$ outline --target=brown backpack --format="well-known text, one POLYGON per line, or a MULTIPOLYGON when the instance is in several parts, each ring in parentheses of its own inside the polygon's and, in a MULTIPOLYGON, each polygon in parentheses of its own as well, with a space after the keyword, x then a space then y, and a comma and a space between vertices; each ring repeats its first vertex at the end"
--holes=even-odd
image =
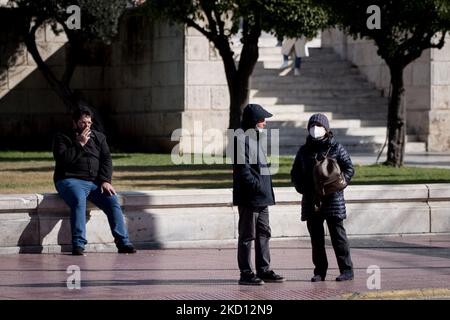
POLYGON ((316 163, 313 169, 313 175, 315 190, 317 196, 321 197, 343 190, 347 185, 346 180, 336 159, 328 157, 328 154, 331 148, 330 147, 322 160, 318 160, 316 153, 315 160, 316 158, 316 163))

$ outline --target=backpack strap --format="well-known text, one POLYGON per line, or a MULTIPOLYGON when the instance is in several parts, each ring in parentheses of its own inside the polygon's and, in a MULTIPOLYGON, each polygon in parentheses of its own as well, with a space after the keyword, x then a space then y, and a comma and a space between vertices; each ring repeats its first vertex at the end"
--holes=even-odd
MULTIPOLYGON (((330 151, 332 147, 333 146, 330 146, 324 156, 324 160, 325 159, 327 158, 330 151)), ((317 163, 319 160, 317 158, 318 154, 317 152, 314 157, 317 163)))
POLYGON ((327 151, 325 155, 325 157, 326 159, 328 155, 332 147, 333 146, 330 146, 327 151))

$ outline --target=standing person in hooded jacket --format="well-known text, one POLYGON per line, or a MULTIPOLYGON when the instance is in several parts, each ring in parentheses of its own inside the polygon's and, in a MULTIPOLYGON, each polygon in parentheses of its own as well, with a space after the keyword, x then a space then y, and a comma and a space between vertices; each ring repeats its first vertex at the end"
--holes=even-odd
POLYGON ((265 118, 273 116, 259 105, 255 104, 249 104, 244 108, 241 128, 243 132, 236 137, 234 145, 235 149, 233 165, 233 204, 238 206, 239 215, 238 232, 238 264, 240 271, 239 285, 261 285, 265 282, 283 282, 285 279, 270 269, 270 257, 269 242, 271 235, 271 229, 269 225, 269 217, 268 206, 275 204, 272 182, 266 155, 261 145, 261 133, 266 123, 265 118), (253 239, 255 242, 255 260, 256 274, 252 271, 251 252, 253 239))
POLYGON ((328 153, 328 157, 336 159, 348 185, 354 173, 352 162, 347 152, 341 144, 337 143, 330 129, 329 122, 326 116, 322 114, 315 114, 310 117, 307 128, 309 133, 305 144, 301 146, 296 156, 291 172, 291 178, 297 191, 302 195, 302 205, 301 220, 306 221, 312 244, 312 258, 314 266, 314 275, 311 282, 324 281, 327 274, 328 264, 325 246, 325 236, 323 222, 327 222, 333 248, 336 256, 340 274, 335 281, 352 280, 354 276, 348 241, 343 221, 346 217, 346 210, 343 190, 324 196, 319 199, 315 192, 313 176, 313 169, 317 159, 322 160, 328 153))

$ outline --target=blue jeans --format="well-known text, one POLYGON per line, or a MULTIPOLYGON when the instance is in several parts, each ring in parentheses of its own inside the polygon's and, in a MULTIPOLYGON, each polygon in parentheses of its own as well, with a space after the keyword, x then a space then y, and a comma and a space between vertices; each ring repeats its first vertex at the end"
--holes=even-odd
POLYGON ((118 248, 122 247, 126 245, 131 245, 120 205, 116 195, 109 195, 107 192, 101 193, 101 188, 91 181, 87 181, 74 178, 68 178, 56 182, 55 187, 61 197, 71 209, 71 223, 72 243, 73 247, 79 247, 84 248, 87 242, 86 237, 86 205, 88 200, 104 211, 107 216, 110 228, 116 244, 118 248))

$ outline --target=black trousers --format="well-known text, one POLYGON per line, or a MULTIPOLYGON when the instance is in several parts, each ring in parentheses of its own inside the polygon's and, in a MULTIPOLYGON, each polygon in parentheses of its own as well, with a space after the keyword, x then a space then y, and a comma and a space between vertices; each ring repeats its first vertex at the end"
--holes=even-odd
POLYGON ((262 273, 270 270, 270 257, 269 242, 271 235, 271 230, 269 224, 269 212, 267 206, 261 207, 250 207, 238 206, 239 215, 238 232, 239 232, 238 243, 238 251, 237 255, 239 268, 241 272, 252 272, 251 252, 252 246, 252 241, 255 240, 255 257, 256 273, 262 273))
POLYGON ((332 244, 336 257, 338 266, 341 274, 345 272, 353 272, 353 267, 346 232, 343 224, 343 220, 334 218, 326 218, 318 213, 307 219, 307 227, 311 238, 312 250, 312 259, 315 267, 314 271, 314 275, 320 275, 325 278, 328 267, 328 262, 325 247, 325 242, 324 221, 326 219, 332 244))

